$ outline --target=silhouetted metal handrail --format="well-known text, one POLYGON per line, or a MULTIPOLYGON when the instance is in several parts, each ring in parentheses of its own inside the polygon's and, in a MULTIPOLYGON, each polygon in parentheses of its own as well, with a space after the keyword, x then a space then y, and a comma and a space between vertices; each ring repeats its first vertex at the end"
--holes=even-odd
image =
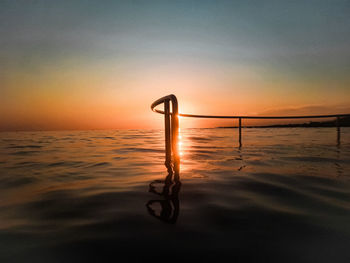
MULTIPOLYGON (((185 114, 181 114, 180 112, 179 116, 184 117, 203 118, 211 118, 236 119, 240 119, 238 118, 245 119, 301 119, 320 118, 339 117, 343 117, 350 116, 350 114, 339 114, 327 115, 323 115, 295 116, 225 116, 207 115, 203 115, 185 114)), ((155 111, 161 113, 163 112, 157 111, 155 111)))
MULTIPOLYGON (((230 116, 210 115, 206 115, 186 114, 178 113, 178 104, 177 99, 175 95, 172 94, 161 98, 154 102, 151 106, 152 111, 163 114, 165 114, 165 120, 167 115, 171 115, 173 119, 177 119, 177 116, 185 117, 200 118, 205 118, 228 119, 239 119, 239 142, 240 146, 242 145, 241 140, 242 136, 242 119, 302 119, 325 118, 336 118, 337 132, 337 141, 340 145, 340 117, 350 117, 350 114, 342 114, 320 115, 313 115, 291 116, 244 116, 236 115, 230 116), (154 108, 158 105, 167 101, 172 101, 173 107, 171 113, 168 108, 165 104, 165 109, 164 111, 154 108)), ((177 121, 177 128, 178 126, 178 119, 177 121)))
POLYGON ((176 96, 172 94, 161 98, 152 103, 151 107, 152 111, 166 115, 165 116, 165 141, 166 159, 165 164, 169 171, 172 169, 171 165, 173 162, 175 174, 178 169, 180 158, 179 160, 178 143, 179 130, 178 107, 178 102, 176 96), (164 102, 164 111, 156 109, 154 108, 164 102), (171 103, 171 112, 170 109, 170 101, 171 103))

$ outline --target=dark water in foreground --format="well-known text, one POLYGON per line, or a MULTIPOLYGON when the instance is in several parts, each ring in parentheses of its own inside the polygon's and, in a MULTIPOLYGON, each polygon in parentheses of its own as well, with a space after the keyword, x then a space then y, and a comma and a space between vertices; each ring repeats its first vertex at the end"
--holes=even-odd
MULTIPOLYGON (((236 261, 279 262, 350 262, 350 128, 342 128, 341 146, 336 146, 336 132, 334 128, 311 129, 299 128, 284 129, 244 129, 243 148, 237 148, 237 131, 232 129, 190 129, 181 131, 181 186, 169 190, 169 196, 162 196, 150 191, 149 185, 152 181, 165 178, 163 135, 161 131, 155 130, 0 133, 0 262, 116 262, 145 261, 201 261, 232 262, 236 261)), ((161 192, 164 185, 160 182, 153 184, 154 191, 161 192)))

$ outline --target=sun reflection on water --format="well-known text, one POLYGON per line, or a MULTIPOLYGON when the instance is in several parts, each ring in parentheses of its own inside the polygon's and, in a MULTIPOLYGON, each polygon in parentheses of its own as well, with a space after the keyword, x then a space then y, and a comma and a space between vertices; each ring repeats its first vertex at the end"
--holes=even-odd
POLYGON ((180 134, 181 130, 182 129, 178 128, 179 133, 178 138, 178 148, 180 157, 183 156, 183 153, 181 149, 182 147, 183 142, 182 141, 182 136, 180 134))

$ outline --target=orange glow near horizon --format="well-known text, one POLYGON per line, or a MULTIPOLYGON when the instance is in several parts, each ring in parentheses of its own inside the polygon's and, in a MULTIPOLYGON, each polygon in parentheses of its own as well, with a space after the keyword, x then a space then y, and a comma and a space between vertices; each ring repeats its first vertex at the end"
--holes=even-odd
MULTIPOLYGON (((297 79, 292 80, 263 71, 259 71, 249 68, 240 67, 226 68, 222 67, 216 68, 206 64, 180 65, 176 63, 167 67, 156 65, 148 69, 139 67, 131 69, 118 69, 112 70, 105 67, 81 67, 73 72, 71 67, 46 69, 39 75, 30 75, 19 72, 14 72, 11 77, 5 78, 3 95, 0 99, 1 103, 0 110, 2 118, 0 125, 0 130, 52 130, 75 129, 141 129, 163 128, 163 117, 150 110, 150 105, 154 100, 169 94, 175 94, 179 100, 179 113, 211 115, 258 115, 329 114, 350 112, 350 108, 347 102, 350 96, 349 91, 344 88, 344 92, 330 93, 324 88, 329 84, 316 80, 309 84, 297 79), (272 76, 277 81, 271 83, 272 76)), ((181 127, 211 127, 232 125, 232 120, 181 118, 181 127)))

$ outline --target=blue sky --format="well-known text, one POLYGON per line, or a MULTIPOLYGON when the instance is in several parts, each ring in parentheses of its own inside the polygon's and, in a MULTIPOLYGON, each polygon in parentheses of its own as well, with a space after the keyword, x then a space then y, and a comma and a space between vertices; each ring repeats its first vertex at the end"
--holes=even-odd
MULTIPOLYGON (((89 88, 91 97, 110 86, 102 80, 117 74, 119 79, 136 79, 147 88, 146 98, 150 99, 171 91, 189 99, 199 92, 209 96, 215 91, 219 101, 237 92, 237 85, 243 85, 242 89, 249 91, 251 97, 261 98, 261 94, 276 94, 276 98, 256 108, 247 107, 247 111, 260 112, 283 106, 275 102, 282 99, 283 95, 295 98, 284 102, 289 107, 319 104, 330 108, 337 104, 346 104, 350 98, 349 84, 350 58, 350 1, 319 1, 0 1, 0 65, 3 97, 1 110, 16 114, 16 109, 5 105, 27 102, 24 94, 28 93, 28 104, 33 98, 33 89, 54 97, 60 88, 52 82, 62 80, 62 93, 76 89, 74 85, 73 76, 94 75, 99 76, 102 85, 89 88), (169 89, 158 87, 151 88, 157 71, 166 76, 163 86, 174 78, 182 79, 183 86, 193 84, 193 91, 188 93, 188 88, 169 89), (223 84, 200 89, 200 76, 204 76, 223 84), (246 76, 244 82, 239 78, 243 71, 246 76), (252 84, 249 79, 249 71, 256 83, 252 84), (20 92, 22 98, 16 98, 20 92), (59 78, 60 73, 65 79, 59 78), (147 79, 153 80, 147 84, 147 79)), ((113 94, 128 95, 127 83, 115 81, 113 94)), ((134 94, 142 94, 146 92, 141 84, 129 85, 134 94)), ((195 106, 188 105, 189 109, 199 108, 195 106)), ((39 94, 35 101, 41 100, 39 94)), ((246 103, 250 105, 255 101, 250 101, 246 103)), ((122 104, 120 97, 117 103, 122 104)))

